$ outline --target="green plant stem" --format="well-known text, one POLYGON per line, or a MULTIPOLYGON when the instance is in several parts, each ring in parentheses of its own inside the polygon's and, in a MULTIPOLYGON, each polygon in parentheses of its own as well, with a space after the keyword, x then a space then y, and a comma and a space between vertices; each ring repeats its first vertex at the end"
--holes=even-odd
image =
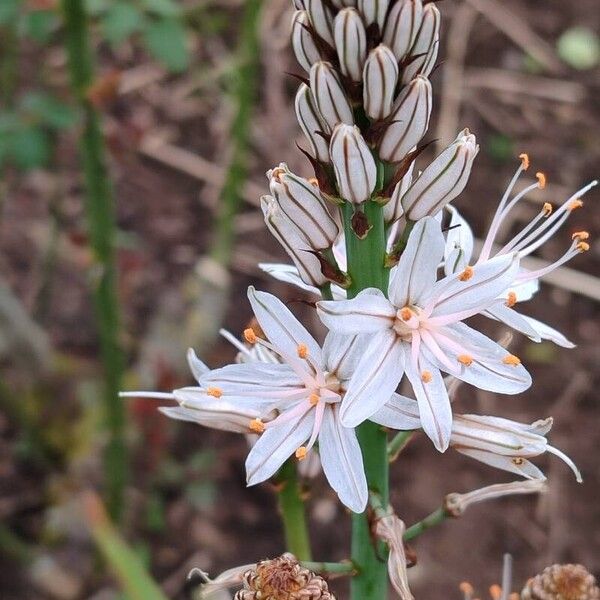
POLYGON ((106 165, 105 150, 99 113, 87 98, 87 91, 93 81, 93 62, 88 23, 83 0, 62 0, 62 7, 72 87, 76 95, 84 118, 80 149, 84 172, 86 193, 85 204, 91 248, 94 255, 95 267, 92 271, 92 294, 99 333, 101 358, 103 362, 105 382, 104 401, 108 441, 104 459, 108 508, 113 519, 118 519, 122 512, 123 494, 127 473, 127 456, 124 438, 125 428, 125 409, 118 396, 123 369, 123 357, 119 342, 119 314, 116 287, 116 276, 114 242, 116 228, 111 187, 106 165))
POLYGON ((399 431, 388 444, 388 451, 389 461, 392 462, 396 460, 398 456, 406 446, 409 442, 415 432, 413 431, 399 431))
POLYGON ((230 129, 231 149, 231 157, 220 197, 220 203, 215 226, 215 235, 211 252, 212 258, 223 265, 228 265, 233 250, 234 234, 233 222, 242 202, 242 189, 247 177, 247 163, 249 144, 250 125, 257 94, 259 67, 259 38, 258 27, 261 4, 261 0, 246 0, 244 9, 237 53, 237 69, 230 75, 234 85, 233 93, 236 106, 236 112, 230 129))
POLYGON ((277 484, 279 491, 279 507, 281 512, 287 549, 301 561, 311 561, 311 550, 305 511, 305 507, 298 481, 296 464, 294 458, 290 458, 284 463, 277 476, 277 484))
MULTIPOLYGON (((371 228, 364 239, 359 239, 352 229, 351 222, 353 207, 347 202, 344 207, 345 238, 349 274, 352 281, 347 297, 352 298, 363 289, 374 287, 387 294, 388 272, 384 266, 385 256, 385 232, 382 207, 371 201, 365 203, 364 210, 371 228)), ((386 564, 387 548, 382 542, 372 543, 368 513, 354 514, 352 518, 352 561, 359 573, 351 580, 351 600, 384 600, 387 596, 387 571, 386 564)), ((384 505, 387 505, 389 497, 389 483, 387 441, 387 434, 381 427, 374 423, 367 421, 358 427, 357 434, 362 451, 367 482, 370 490, 378 495, 384 505)))
POLYGON ((423 519, 406 529, 403 538, 406 542, 420 536, 420 535, 427 530, 443 522, 450 516, 446 510, 443 507, 439 508, 423 519))
POLYGON ((301 561, 302 566, 316 573, 326 575, 351 575, 356 574, 356 570, 354 566, 350 561, 337 563, 327 562, 321 562, 301 561))

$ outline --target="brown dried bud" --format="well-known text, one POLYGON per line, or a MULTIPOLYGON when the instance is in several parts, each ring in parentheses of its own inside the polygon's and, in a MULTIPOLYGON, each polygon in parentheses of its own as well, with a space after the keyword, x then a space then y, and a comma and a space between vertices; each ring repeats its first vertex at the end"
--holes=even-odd
POLYGON ((256 566, 245 573, 243 578, 244 588, 236 593, 234 600, 336 600, 329 590, 325 580, 311 571, 301 566, 293 555, 286 553, 280 557, 270 560, 261 561, 256 566))
POLYGON ((556 564, 546 568, 541 574, 529 580, 521 594, 522 600, 600 600, 600 590, 593 575, 583 566, 578 564, 560 565, 556 564))

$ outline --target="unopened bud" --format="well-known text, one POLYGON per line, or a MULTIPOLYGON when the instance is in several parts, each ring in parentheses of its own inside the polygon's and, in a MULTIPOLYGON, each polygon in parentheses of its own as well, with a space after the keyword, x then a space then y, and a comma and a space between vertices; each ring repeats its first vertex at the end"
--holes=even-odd
POLYGON ((363 68, 367 53, 367 48, 366 31, 361 17, 355 8, 344 8, 336 15, 334 23, 334 32, 335 44, 342 73, 355 82, 361 81, 363 68))
POLYGON ((413 45, 422 22, 423 10, 422 0, 398 0, 392 7, 387 17, 383 37, 383 43, 388 46, 392 50, 398 61, 400 61, 404 59, 413 45))
POLYGON ((327 125, 332 129, 339 123, 345 123, 350 125, 354 124, 352 109, 338 75, 330 62, 320 61, 312 65, 310 72, 310 86, 318 109, 327 125))
POLYGON ((393 191, 390 199, 384 206, 383 212, 384 214, 384 219, 387 224, 395 223, 397 221, 403 216, 404 212, 401 201, 403 196, 411 185, 414 168, 414 162, 413 162, 406 173, 396 185, 393 191))
POLYGON ((318 250, 330 248, 334 243, 339 233, 338 227, 328 210, 317 188, 307 180, 291 172, 285 163, 281 163, 278 168, 271 170, 267 173, 270 183, 270 191, 282 212, 303 232, 310 243, 311 249, 318 250))
POLYGON ((289 255, 298 270, 299 277, 307 284, 318 288, 329 280, 322 274, 320 259, 312 252, 311 244, 302 231, 283 212, 275 199, 271 196, 262 196, 261 205, 267 227, 289 255))
POLYGON ((358 0, 358 9, 363 17, 366 26, 368 27, 374 23, 377 23, 380 32, 382 32, 389 4, 389 0, 358 0))
POLYGON ((439 35, 441 16, 438 8, 433 3, 429 3, 423 8, 422 21, 419 30, 409 53, 409 57, 414 58, 406 66, 403 72, 402 81, 405 85, 409 82, 418 74, 429 76, 435 65, 439 47, 439 35))
POLYGON ((296 95, 295 102, 295 109, 298 122, 311 147, 313 156, 319 161, 327 163, 330 161, 329 154, 329 146, 327 141, 321 134, 329 133, 330 129, 323 121, 319 111, 317 109, 314 97, 309 87, 305 84, 301 84, 296 95))
POLYGON ((342 9, 346 7, 357 7, 357 0, 331 0, 332 4, 338 9, 342 9))
POLYGON ((359 204, 369 199, 376 185, 377 172, 376 165, 371 152, 362 136, 358 127, 344 124, 340 124, 333 131, 330 146, 330 155, 334 168, 338 188, 341 198, 355 204, 359 204))
POLYGON ((325 5, 323 0, 304 0, 304 7, 308 15, 312 27, 316 34, 331 46, 334 47, 333 24, 333 16, 330 10, 325 5))
POLYGON ((416 221, 428 215, 433 216, 462 192, 468 180, 474 160, 479 150, 475 136, 466 129, 461 132, 453 143, 434 159, 407 191, 402 201, 403 206, 408 219, 416 221))
POLYGON ((369 53, 363 69, 363 103, 367 116, 374 120, 381 120, 388 116, 392 110, 394 94, 398 79, 399 73, 397 61, 392 51, 386 45, 380 45, 369 53))
POLYGON ((384 132, 379 145, 379 156, 384 160, 390 162, 400 162, 419 142, 427 132, 432 106, 432 88, 428 79, 422 76, 418 76, 404 88, 396 101, 390 119, 390 124, 384 132))
POLYGON ((310 32, 307 28, 309 25, 309 20, 307 12, 303 10, 299 10, 294 13, 292 20, 292 46, 297 60, 301 67, 309 72, 312 65, 321 59, 320 53, 310 32))

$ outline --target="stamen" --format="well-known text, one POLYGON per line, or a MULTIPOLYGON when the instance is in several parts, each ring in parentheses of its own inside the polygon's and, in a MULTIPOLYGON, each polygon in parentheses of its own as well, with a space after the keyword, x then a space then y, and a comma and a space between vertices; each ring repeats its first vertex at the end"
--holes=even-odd
POLYGON ((510 308, 512 308, 517 302, 517 296, 515 292, 514 291, 510 291, 509 293, 508 291, 507 299, 505 305, 510 308))
POLYGON ((570 212, 579 208, 583 207, 583 201, 579 199, 574 199, 576 200, 572 200, 568 205, 567 208, 570 212))
POLYGON ((426 370, 424 370, 421 374, 421 378, 424 383, 428 383, 432 381, 432 374, 430 371, 426 370))
POLYGON ((589 244, 585 242, 581 241, 583 242, 579 242, 576 247, 580 252, 587 252, 590 248, 589 244))
POLYGON ((255 344, 257 341, 257 336, 253 329, 252 328, 248 328, 244 330, 243 335, 247 343, 251 344, 255 344))
POLYGON ((538 181, 538 185, 539 189, 544 189, 546 186, 546 175, 542 172, 536 172, 536 177, 538 181))
POLYGON ((410 308, 406 307, 405 307, 400 310, 400 315, 402 320, 404 321, 408 321, 412 318, 413 314, 413 312, 410 308))
POLYGON ((473 358, 469 355, 465 354, 462 354, 457 357, 458 361, 462 364, 466 366, 471 366, 473 362, 473 358))
POLYGON ((459 588, 459 589, 463 594, 467 595, 471 595, 474 593, 474 589, 472 585, 468 582, 465 581, 460 583, 459 588))
POLYGON ((549 202, 545 202, 543 205, 543 209, 542 209, 545 214, 545 216, 549 216, 552 214, 553 210, 553 206, 549 202))
POLYGON ((529 168, 530 164, 530 160, 528 155, 527 153, 523 153, 519 155, 519 159, 521 159, 521 162, 522 170, 525 171, 529 168))
POLYGON ((255 418, 250 421, 249 425, 249 429, 254 432, 260 434, 264 432, 265 430, 265 424, 262 422, 260 418, 255 418))
POLYGON ((516 457, 511 460, 514 465, 519 466, 523 465, 524 461, 524 459, 520 457, 516 457))
POLYGON ((220 397, 224 394, 223 393, 221 389, 217 387, 208 387, 207 390, 207 395, 217 398, 222 398, 220 397))
POLYGON ((585 231, 577 231, 579 232, 575 232, 571 235, 573 240, 577 239, 581 241, 589 239, 590 235, 589 232, 585 231))
POLYGON ((320 399, 320 396, 316 393, 311 393, 309 397, 309 401, 312 406, 316 406, 318 403, 320 399))
POLYGON ((300 358, 305 359, 307 358, 308 354, 308 349, 306 345, 302 343, 297 346, 297 353, 300 358))
POLYGON ((279 182, 281 181, 281 175, 285 173, 285 169, 284 169, 280 167, 277 167, 272 170, 271 174, 271 178, 279 182))
POLYGON ((503 358, 502 361, 504 364, 513 366, 517 366, 521 364, 521 360, 516 356, 512 354, 509 354, 503 358))
POLYGON ((473 277, 474 271, 473 267, 469 266, 467 266, 464 270, 457 278, 461 281, 467 281, 473 277))
POLYGON ((489 591, 490 597, 491 595, 492 600, 500 600, 502 597, 502 589, 499 585, 495 584, 491 586, 490 585, 489 591))
POLYGON ((319 188, 319 183, 317 178, 316 177, 312 177, 308 179, 309 183, 315 187, 319 188))
POLYGON ((296 450, 295 455, 295 457, 300 461, 304 460, 306 458, 307 452, 308 452, 306 447, 305 446, 301 446, 296 450))

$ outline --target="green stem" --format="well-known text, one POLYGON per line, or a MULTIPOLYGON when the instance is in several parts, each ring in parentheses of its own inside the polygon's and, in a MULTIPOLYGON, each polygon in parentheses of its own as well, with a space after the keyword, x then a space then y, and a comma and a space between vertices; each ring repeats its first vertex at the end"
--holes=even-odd
POLYGON ((123 369, 123 357, 119 342, 119 314, 116 287, 116 275, 114 241, 116 228, 111 187, 106 165, 105 150, 99 113, 88 99, 86 93, 93 81, 93 62, 88 23, 83 0, 62 0, 66 40, 72 87, 76 95, 84 117, 82 136, 80 142, 80 152, 84 170, 86 194, 85 203, 91 247, 96 265, 92 272, 92 293, 100 340, 100 351, 105 375, 104 405, 108 439, 104 462, 108 506, 112 517, 117 520, 122 513, 123 495, 127 474, 127 456, 124 438, 125 428, 125 409, 118 396, 123 369))
POLYGON ((247 177, 247 163, 251 120, 257 94, 259 67, 259 40, 258 27, 261 4, 261 0, 246 0, 242 21, 237 54, 238 69, 231 76, 235 86, 234 91, 236 111, 230 130, 231 148, 232 154, 220 197, 220 208, 216 219, 214 240, 211 255, 218 262, 224 265, 229 263, 233 249, 234 237, 234 218, 240 207, 242 200, 242 189, 247 177))
POLYGON ((279 490, 279 506, 281 512, 287 549, 301 561, 311 561, 311 550, 305 511, 305 507, 298 481, 296 464, 294 458, 289 458, 278 472, 277 483, 279 490))
POLYGON ((315 573, 325 575, 351 575, 356 574, 356 570, 354 566, 350 561, 337 563, 327 562, 320 562, 302 561, 301 563, 303 567, 312 571, 315 573))
POLYGON ((427 530, 443 522, 450 516, 444 508, 439 508, 433 512, 422 520, 416 523, 407 529, 404 534, 403 538, 406 542, 417 537, 427 530))
MULTIPOLYGON (((352 229, 351 222, 353 207, 346 202, 344 209, 345 237, 348 263, 348 271, 352 281, 351 286, 348 290, 348 297, 352 298, 363 289, 374 287, 387 294, 388 270, 384 267, 385 257, 385 231, 382 206, 368 200, 363 208, 371 228, 364 239, 359 239, 352 229)), ((351 581, 351 600, 386 600, 388 587, 386 562, 387 548, 382 542, 374 543, 371 536, 368 513, 354 514, 352 518, 352 561, 359 573, 351 581)), ((382 503, 387 506, 389 499, 389 482, 387 440, 387 434, 381 427, 367 420, 357 428, 358 439, 362 449, 364 465, 369 489, 378 495, 382 503)))
POLYGON ((392 462, 396 460, 398 456, 406 446, 409 442, 415 432, 413 431, 399 431, 394 437, 388 444, 388 451, 389 461, 392 462))

